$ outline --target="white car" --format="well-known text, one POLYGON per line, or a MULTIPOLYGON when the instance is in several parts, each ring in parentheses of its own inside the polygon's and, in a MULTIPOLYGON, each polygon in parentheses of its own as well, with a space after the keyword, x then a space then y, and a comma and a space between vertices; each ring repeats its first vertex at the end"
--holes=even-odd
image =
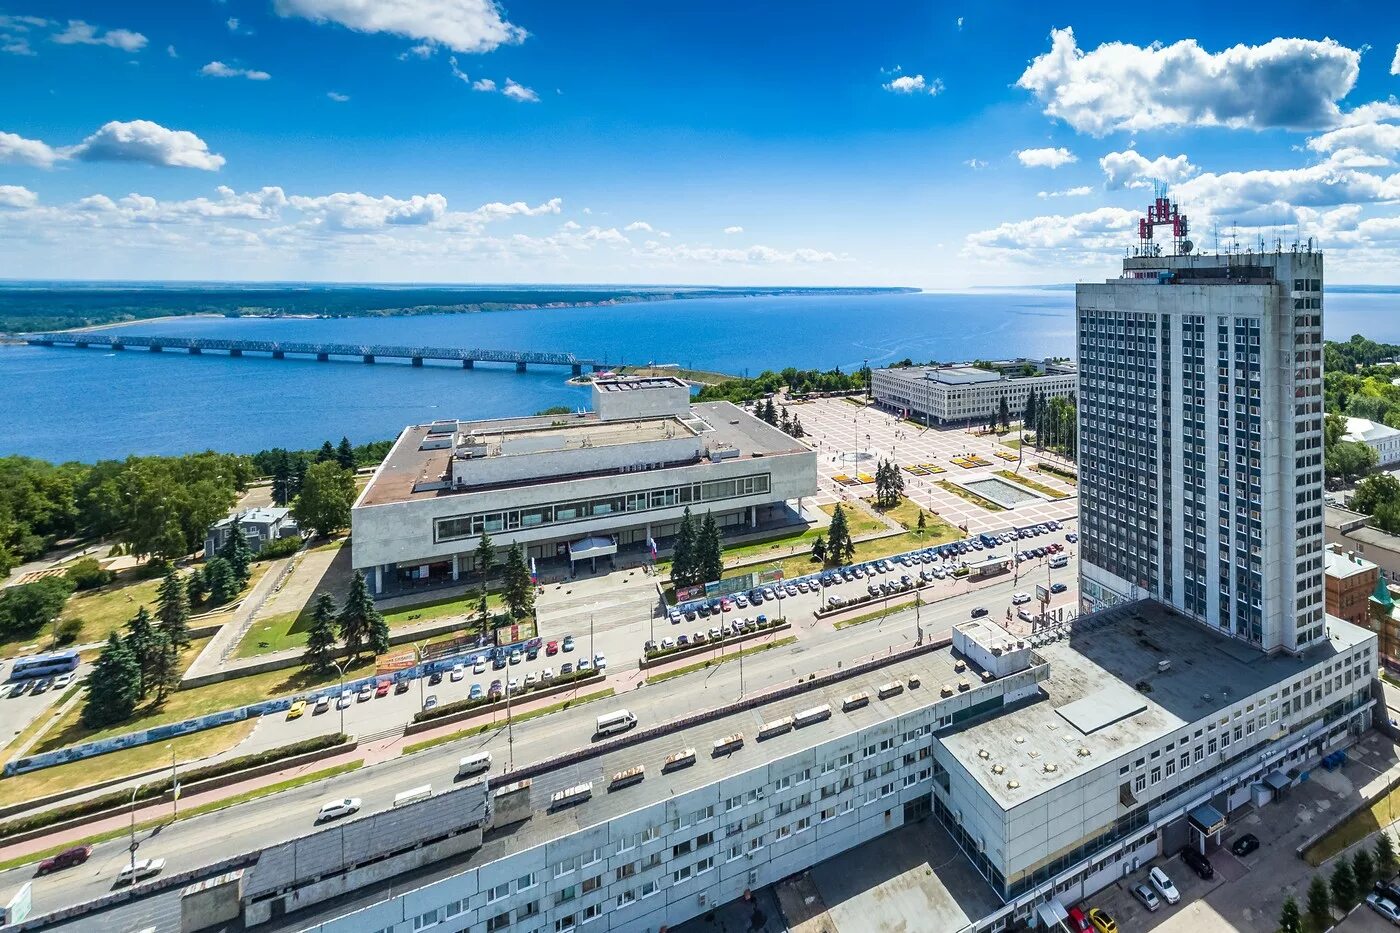
POLYGON ((129 884, 141 879, 153 876, 161 872, 165 866, 165 859, 161 858, 153 859, 140 859, 126 865, 122 868, 117 877, 117 883, 122 884, 129 884))
POLYGON ((457 663, 452 668, 450 674, 450 680, 453 682, 461 681, 465 675, 465 668, 463 664, 457 663))
POLYGON ((1031 595, 1024 593, 1014 593, 1012 599, 1012 605, 1019 606, 1031 602, 1031 595))
POLYGON ((524 686, 527 688, 531 688, 537 685, 540 681, 540 675, 532 672, 532 673, 527 674, 524 680, 524 686))
POLYGON ((589 659, 583 658, 576 663, 576 671, 587 671, 591 669, 591 665, 589 659))
POLYGON ((1155 890, 1169 905, 1176 905, 1180 900, 1180 894, 1169 876, 1159 867, 1153 867, 1149 873, 1148 879, 1155 890))
POLYGON ((65 688, 72 683, 76 676, 75 672, 67 672, 56 677, 54 681, 53 688, 59 690, 65 688))
POLYGON ((595 669, 600 672, 606 670, 607 664, 606 657, 602 654, 596 654, 594 657, 593 662, 595 669))
POLYGON ((487 664, 485 658, 478 657, 473 666, 473 673, 477 675, 484 674, 487 670, 487 664))
POLYGON ((344 709, 350 706, 353 701, 353 695, 351 691, 347 689, 340 694, 336 704, 337 709, 344 709))
POLYGON ((662 639, 661 644, 661 649, 668 650, 675 647, 676 645, 675 639, 668 637, 662 639))
POLYGON ((361 798, 342 798, 325 803, 320 807, 317 817, 317 822, 336 819, 355 813, 361 808, 361 798))
POLYGON ((1024 622, 1032 622, 1032 615, 1024 609, 1019 609, 1017 612, 1017 618, 1024 622))
POLYGON ((545 667, 540 675, 541 682, 544 683, 554 680, 555 676, 555 673, 552 667, 545 667))

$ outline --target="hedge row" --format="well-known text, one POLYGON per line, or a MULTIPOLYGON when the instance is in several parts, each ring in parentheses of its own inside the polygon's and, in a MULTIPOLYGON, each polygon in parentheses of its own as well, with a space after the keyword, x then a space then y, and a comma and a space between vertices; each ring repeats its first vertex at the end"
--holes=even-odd
MULTIPOLYGON (((492 704, 502 702, 504 696, 493 698, 484 693, 481 698, 459 700, 437 706, 430 710, 421 710, 413 715, 413 722, 418 723, 492 704)), ((559 675, 549 681, 540 683, 529 688, 522 688, 511 696, 516 699, 526 699, 530 693, 537 689, 552 687, 595 676, 598 672, 590 668, 582 672, 574 671, 567 675, 559 675)))
MULTIPOLYGON (((349 739, 344 733, 313 737, 287 745, 179 772, 179 779, 182 784, 190 784, 341 744, 349 739)), ((0 823, 0 839, 42 828, 53 824, 131 804, 133 792, 127 789, 103 794, 0 823)), ((138 786, 135 800, 144 801, 159 797, 172 789, 172 781, 168 775, 138 786)))

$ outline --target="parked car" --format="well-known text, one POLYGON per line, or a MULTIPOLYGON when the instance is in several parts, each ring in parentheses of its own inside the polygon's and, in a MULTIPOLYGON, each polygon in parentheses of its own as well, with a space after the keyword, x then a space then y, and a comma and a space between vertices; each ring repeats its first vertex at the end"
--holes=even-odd
POLYGON ((572 662, 565 662, 561 665, 560 672, 561 676, 566 676, 572 674, 574 671, 574 666, 572 662))
POLYGON ((1192 848, 1188 847, 1181 850, 1181 858, 1202 880, 1211 880, 1214 875, 1213 867, 1208 858, 1192 848))
POLYGON ((1091 924, 1092 928, 1100 933, 1117 933, 1118 927, 1115 920, 1106 912, 1099 908, 1091 908, 1088 914, 1088 918, 1091 924))
POLYGON ((1132 891, 1133 895, 1146 907, 1149 912, 1154 912, 1160 908, 1161 902, 1154 890, 1146 884, 1140 883, 1135 885, 1132 891))
POLYGON ((364 684, 358 692, 358 702, 364 702, 370 700, 374 695, 374 687, 370 684, 364 684))
POLYGON ((504 696, 504 688, 501 680, 494 680, 491 684, 487 692, 488 699, 493 700, 497 700, 504 696))
POLYGON ((313 707, 313 715, 324 713, 330 708, 330 697, 327 695, 321 695, 316 701, 313 707))
POLYGON ((690 644, 691 639, 689 635, 683 633, 677 637, 677 645, 682 647, 687 646, 690 644))
POLYGON ((345 689, 340 695, 336 703, 337 709, 344 709, 350 706, 353 701, 353 694, 349 689, 345 689))
POLYGON ((1179 891, 1169 877, 1162 868, 1155 866, 1149 872, 1148 879, 1155 890, 1170 906, 1178 903, 1180 899, 1179 891))
POLYGON ((57 676, 53 682, 53 689, 64 689, 72 683, 76 676, 75 672, 67 672, 57 676))
POLYGON ((563 641, 562 648, 563 652, 571 652, 574 650, 575 646, 574 640, 572 636, 566 636, 563 641))
POLYGON ((153 859, 139 859, 132 863, 125 864, 117 876, 117 884, 132 884, 139 880, 159 874, 164 868, 166 863, 164 858, 157 858, 153 859))
POLYGON ((1395 903, 1400 904, 1400 883, 1396 883, 1398 879, 1392 879, 1388 881, 1384 880, 1376 882, 1373 888, 1373 892, 1382 897, 1395 903))
POLYGON ((677 609, 671 609, 667 615, 670 622, 677 625, 682 619, 682 613, 677 609))
POLYGON ((498 653, 492 658, 492 670, 501 670, 506 668, 507 664, 507 659, 505 655, 498 653))
POLYGON ((301 717, 305 711, 306 705, 306 699, 298 698, 292 704, 288 711, 286 719, 291 720, 296 719, 301 717))
POLYGON ((524 685, 527 689, 532 688, 539 684, 540 681, 539 674, 532 672, 527 674, 524 680, 524 685))
POLYGON ((401 694, 407 692, 409 689, 410 684, 409 679, 401 679, 395 683, 394 690, 395 695, 401 694))
POLYGON ((473 683, 469 691, 469 699, 474 700, 481 699, 484 695, 484 691, 482 687, 479 683, 473 683))
POLYGON ((684 618, 688 621, 696 621, 697 617, 697 612, 694 608, 684 611, 684 618))
POLYGON ((92 851, 92 845, 80 845, 63 851, 41 861, 37 867, 36 874, 43 875, 68 868, 86 862, 92 851))
POLYGON ((595 654, 593 661, 594 667, 597 671, 602 672, 606 669, 607 663, 605 655, 601 654, 595 654))
POLYGON ((1244 834, 1235 840, 1231 845, 1231 850, 1234 855, 1242 857, 1251 853, 1258 849, 1260 844, 1258 838, 1253 834, 1244 834))
POLYGON ((439 703, 435 694, 430 694, 425 699, 423 703, 423 710, 426 711, 434 709, 439 703))
POLYGON ((1065 537, 1067 542, 1073 543, 1077 542, 1078 538, 1077 533, 1073 532, 1068 532, 1065 537))
POLYGON ((580 673, 581 673, 591 670, 591 664, 589 659, 587 657, 579 659, 575 666, 575 670, 580 673))
POLYGON ((1031 596, 1026 593, 1022 592, 1013 594, 1011 604, 1017 606, 1031 602, 1031 596))
POLYGON ((1072 933, 1091 933, 1092 929, 1087 916, 1083 910, 1077 906, 1071 906, 1067 912, 1067 922, 1072 933))
POLYGON ((1392 925, 1400 925, 1400 908, 1395 901, 1380 895, 1373 893, 1367 896, 1366 901, 1371 908, 1389 921, 1392 925))
POLYGON ((710 627, 708 634, 708 638, 712 640, 718 639, 723 636, 723 631, 718 627, 710 627))
POLYGON ((559 642, 552 640, 546 644, 546 650, 545 652, 547 656, 555 656, 559 651, 559 642))
POLYGON ((442 679, 442 673, 439 671, 435 671, 430 674, 428 682, 428 686, 435 686, 441 683, 442 679))
POLYGON ((517 649, 510 652, 509 658, 508 660, 509 664, 514 665, 521 663, 523 659, 521 652, 517 649))
POLYGON ((393 682, 389 680, 381 680, 375 690, 375 695, 378 699, 388 695, 393 686, 393 682))
POLYGON ((541 683, 547 683, 555 679, 555 674, 552 667, 545 667, 541 673, 541 683))
POLYGON ((1018 619, 1024 622, 1032 622, 1032 616, 1026 609, 1022 608, 1017 610, 1017 615, 1018 619))
POLYGON ((337 819, 357 812, 361 807, 361 798, 342 798, 325 803, 319 809, 316 822, 337 819))

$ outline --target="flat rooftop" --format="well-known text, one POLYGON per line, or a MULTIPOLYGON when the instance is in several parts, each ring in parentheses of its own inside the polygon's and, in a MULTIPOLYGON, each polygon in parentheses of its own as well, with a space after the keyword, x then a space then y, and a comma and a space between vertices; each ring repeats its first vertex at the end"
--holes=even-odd
MULTIPOLYGON (((489 456, 525 456, 562 450, 618 446, 685 436, 699 437, 702 449, 732 448, 739 451, 738 459, 810 452, 808 447, 729 402, 695 403, 685 415, 602 421, 593 413, 539 416, 456 423, 455 435, 474 435, 485 444, 489 456)), ((454 450, 450 445, 432 449, 420 449, 430 435, 436 440, 446 436, 440 422, 407 426, 356 503, 356 508, 479 492, 480 487, 416 489, 421 483, 438 483, 450 472, 454 450)), ((535 485, 578 478, 573 474, 566 476, 545 475, 516 485, 535 485)))
POLYGON ((617 393, 658 389, 683 389, 689 392, 689 384, 679 378, 670 376, 657 376, 655 377, 611 377, 604 379, 596 379, 594 384, 600 392, 617 393))
POLYGON ((1014 380, 1025 378, 1072 377, 1074 372, 1040 372, 1027 376, 1006 374, 997 370, 962 364, 942 366, 889 367, 881 371, 896 378, 907 381, 932 381, 948 385, 963 386, 1014 380))
POLYGON ((1284 654, 1269 656, 1236 640, 1215 633, 1155 602, 1142 602, 1114 612, 1097 614, 1062 640, 1047 643, 1035 650, 1050 666, 1049 678, 1041 683, 1042 697, 1021 707, 979 720, 939 739, 991 796, 1007 809, 1031 799, 1066 780, 1079 776, 1211 715, 1243 698, 1282 683, 1373 635, 1363 629, 1329 616, 1330 638, 1298 658, 1284 654), (1159 661, 1171 661, 1169 670, 1158 671, 1159 661))
POLYGON ((1325 555, 1325 574, 1334 578, 1346 579, 1363 574, 1377 568, 1376 564, 1361 557, 1344 553, 1336 553, 1329 549, 1325 555))
MULTIPOLYGON (((489 832, 481 848, 379 884, 364 886, 354 893, 256 928, 269 931, 298 930, 373 905, 391 894, 422 886, 535 847, 707 785, 769 765, 782 758, 939 702, 939 685, 969 678, 967 672, 955 672, 952 647, 944 647, 873 671, 657 738, 534 777, 530 789, 532 819, 489 832), (759 742, 756 736, 761 725, 824 703, 832 706, 831 718, 759 742), (593 795, 581 804, 554 812, 547 811, 553 792, 592 781, 593 795), (612 792, 607 789, 612 775, 642 763, 646 767, 644 781, 612 792), (922 686, 880 700, 876 688, 895 679, 907 682, 909 675, 919 676, 922 686), (665 757, 690 746, 696 750, 695 764, 662 774, 665 757), (740 731, 746 739, 740 750, 718 757, 712 756, 713 741, 740 731), (859 691, 869 692, 868 706, 843 713, 842 698, 859 691)), ((509 778, 493 772, 490 785, 503 787, 509 778)), ((619 697, 613 708, 622 708, 626 699, 619 697)), ((604 703, 598 714, 610 711, 604 703)))

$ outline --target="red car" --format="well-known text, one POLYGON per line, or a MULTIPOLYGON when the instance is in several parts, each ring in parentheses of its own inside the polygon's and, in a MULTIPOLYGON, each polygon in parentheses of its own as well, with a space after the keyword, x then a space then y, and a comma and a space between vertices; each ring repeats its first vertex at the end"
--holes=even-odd
POLYGON ((60 870, 84 863, 91 855, 92 847, 87 845, 71 848, 48 858, 40 862, 37 868, 37 874, 41 875, 60 870))
POLYGON ((1088 919, 1084 911, 1080 908, 1076 906, 1068 909, 1067 914, 1067 920, 1070 930, 1074 933, 1090 933, 1091 927, 1088 919))
POLYGON ((378 683, 375 695, 381 698, 387 695, 392 687, 392 682, 388 680, 383 680, 378 683))
POLYGON ((546 644, 546 652, 547 656, 552 656, 557 654, 559 650, 559 642, 551 640, 546 644))

